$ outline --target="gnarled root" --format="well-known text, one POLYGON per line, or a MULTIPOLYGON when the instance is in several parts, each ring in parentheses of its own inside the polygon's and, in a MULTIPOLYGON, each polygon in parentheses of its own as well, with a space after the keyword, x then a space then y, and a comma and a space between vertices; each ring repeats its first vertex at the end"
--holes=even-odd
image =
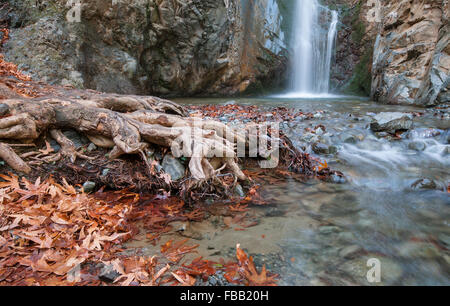
MULTIPOLYGON (((9 108, 9 117, 0 118, 0 139, 36 140, 46 129, 61 146, 61 154, 74 162, 76 158, 90 159, 77 151, 72 142, 62 133, 60 129, 73 129, 85 134, 90 140, 100 147, 113 149, 109 155, 112 160, 124 154, 140 154, 149 167, 145 152, 150 143, 170 148, 174 156, 179 157, 184 156, 190 158, 189 169, 192 178, 196 180, 207 180, 213 178, 226 168, 236 177, 241 180, 247 179, 236 162, 236 144, 245 143, 246 136, 245 132, 237 132, 219 122, 184 117, 187 112, 183 107, 172 102, 152 97, 127 96, 103 94, 86 91, 67 95, 62 98, 58 97, 31 99, 14 99, 1 101, 9 108)), ((13 168, 23 172, 30 172, 29 167, 8 147, 4 147, 4 160, 13 168)))
POLYGON ((77 151, 73 142, 64 135, 60 130, 52 129, 51 131, 50 129, 50 134, 55 141, 61 146, 61 155, 64 157, 68 157, 73 164, 75 162, 77 157, 83 159, 91 160, 92 158, 89 157, 78 152, 77 151))
POLYGON ((31 168, 19 157, 9 145, 0 142, 0 158, 4 160, 10 167, 19 172, 24 172, 22 173, 28 174, 31 172, 31 168))

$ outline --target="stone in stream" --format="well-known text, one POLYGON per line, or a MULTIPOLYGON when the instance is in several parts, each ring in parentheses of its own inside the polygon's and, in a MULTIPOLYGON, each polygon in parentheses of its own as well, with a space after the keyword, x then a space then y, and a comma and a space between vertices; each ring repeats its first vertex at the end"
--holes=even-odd
POLYGON ((344 132, 339 137, 344 143, 351 144, 356 144, 358 141, 358 139, 355 135, 344 132))
POLYGON ((438 189, 438 187, 436 183, 432 180, 428 179, 424 178, 426 179, 420 179, 416 181, 411 185, 412 189, 417 190, 433 190, 438 189))
POLYGON ((390 113, 381 113, 377 115, 373 118, 373 121, 370 126, 371 130, 375 132, 380 132, 385 131, 394 134, 400 130, 410 130, 413 126, 412 115, 404 113, 396 112, 390 113))
POLYGON ((319 143, 314 143, 312 146, 313 151, 317 154, 330 154, 329 148, 330 147, 325 144, 319 143))
POLYGON ((170 175, 172 180, 175 181, 179 180, 185 176, 185 166, 177 159, 170 154, 167 154, 164 158, 162 163, 162 167, 166 173, 170 175))
POLYGON ((425 150, 426 148, 426 144, 422 141, 416 141, 409 143, 408 148, 411 150, 418 151, 420 152, 425 150))
POLYGON ((407 242, 402 244, 397 247, 398 252, 397 253, 400 257, 409 258, 432 259, 441 257, 440 251, 434 244, 423 242, 415 243, 417 242, 407 242))
POLYGON ((356 257, 357 255, 363 251, 363 250, 364 249, 357 245, 351 245, 341 249, 339 252, 340 257, 347 259, 351 259, 356 257))

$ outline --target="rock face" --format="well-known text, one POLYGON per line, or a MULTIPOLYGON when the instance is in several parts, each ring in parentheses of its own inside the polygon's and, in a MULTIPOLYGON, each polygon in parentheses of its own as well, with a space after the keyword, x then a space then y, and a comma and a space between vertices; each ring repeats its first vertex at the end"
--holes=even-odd
POLYGON ((65 15, 76 17, 76 6, 69 11, 66 0, 37 1, 33 0, 10 0, 9 5, 12 10, 9 16, 12 37, 6 45, 6 60, 16 63, 21 69, 35 77, 54 84, 73 85, 79 88, 89 88, 107 92, 129 93, 141 93, 165 96, 190 95, 234 94, 264 87, 276 86, 282 83, 287 60, 286 37, 281 27, 283 19, 277 0, 248 1, 244 0, 193 0, 181 1, 159 0, 109 0, 81 1, 80 22, 69 22, 65 15))
POLYGON ((449 19, 450 9, 448 0, 398 0, 396 1, 384 1, 381 19, 381 27, 375 44, 373 70, 372 93, 374 99, 385 103, 396 104, 413 104, 429 106, 450 101, 449 87, 450 75, 450 26, 449 19))

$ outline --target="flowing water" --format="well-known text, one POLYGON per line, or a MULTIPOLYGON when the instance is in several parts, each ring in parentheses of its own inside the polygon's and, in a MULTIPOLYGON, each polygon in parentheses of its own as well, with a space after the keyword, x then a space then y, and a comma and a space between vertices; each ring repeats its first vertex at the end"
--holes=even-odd
MULTIPOLYGON (((252 207, 251 213, 260 220, 259 224, 242 231, 238 231, 218 225, 224 222, 223 217, 217 216, 201 223, 192 223, 186 236, 195 238, 200 245, 199 253, 208 258, 232 257, 237 242, 255 256, 256 264, 266 264, 269 270, 281 273, 280 285, 371 285, 366 276, 370 268, 367 264, 369 259, 374 258, 381 262, 381 285, 395 284, 406 285, 449 285, 450 267, 449 245, 450 241, 450 203, 447 188, 450 181, 449 129, 450 125, 449 114, 444 111, 444 120, 431 111, 409 107, 380 105, 363 99, 349 98, 323 99, 238 99, 237 103, 266 107, 283 106, 317 113, 312 120, 297 119, 291 122, 280 123, 282 128, 297 146, 311 152, 311 143, 317 141, 336 146, 337 154, 320 156, 334 169, 342 171, 346 175, 347 183, 343 184, 324 183, 314 180, 303 182, 294 176, 263 184, 261 192, 271 205, 263 207, 252 207), (387 111, 424 112, 423 116, 414 118, 414 130, 404 135, 400 141, 375 135, 368 127, 374 114, 387 111), (436 186, 431 189, 414 189, 411 184, 422 178, 433 180, 436 186), (305 128, 313 128, 321 123, 327 129, 315 135, 305 132, 305 128), (411 143, 419 141, 425 143, 425 149, 418 151, 411 149, 411 143)), ((208 104, 225 103, 225 99, 185 99, 177 102, 192 104, 208 104)), ((225 113, 222 121, 228 121, 225 113)))
POLYGON ((338 13, 320 5, 317 0, 305 0, 303 1, 297 1, 294 19, 294 35, 293 42, 294 50, 292 68, 292 73, 290 95, 299 96, 306 96, 328 94, 329 87, 331 63, 337 31, 338 17, 338 13))

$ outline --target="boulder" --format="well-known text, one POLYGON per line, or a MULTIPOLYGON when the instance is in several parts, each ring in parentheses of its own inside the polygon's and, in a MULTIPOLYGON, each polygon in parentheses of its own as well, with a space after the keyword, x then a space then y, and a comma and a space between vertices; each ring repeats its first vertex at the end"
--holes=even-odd
POLYGON ((370 126, 371 130, 375 132, 384 132, 382 131, 388 132, 394 135, 396 131, 407 130, 412 129, 413 125, 412 115, 404 113, 396 112, 390 113, 381 113, 377 115, 373 118, 373 121, 370 126))

